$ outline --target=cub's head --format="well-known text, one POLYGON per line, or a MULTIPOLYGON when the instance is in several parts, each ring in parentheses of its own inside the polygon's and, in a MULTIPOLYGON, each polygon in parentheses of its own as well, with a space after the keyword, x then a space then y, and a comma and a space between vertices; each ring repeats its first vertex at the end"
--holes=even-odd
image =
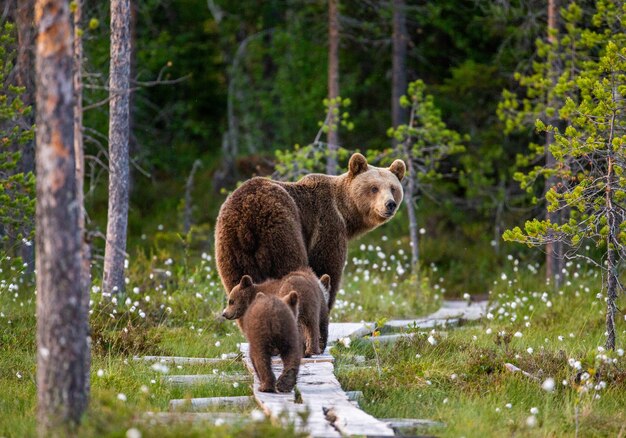
POLYGON ((222 316, 227 319, 237 319, 242 317, 254 299, 257 293, 256 287, 253 282, 252 278, 248 275, 244 275, 241 279, 239 284, 234 287, 229 294, 227 306, 223 311, 222 316))
POLYGON ((403 198, 403 190, 401 182, 405 174, 406 168, 403 160, 396 160, 387 168, 381 168, 368 165, 366 158, 358 153, 354 153, 350 159, 348 172, 349 190, 349 195, 356 206, 363 221, 368 228, 374 228, 386 222, 392 218, 400 206, 403 198))

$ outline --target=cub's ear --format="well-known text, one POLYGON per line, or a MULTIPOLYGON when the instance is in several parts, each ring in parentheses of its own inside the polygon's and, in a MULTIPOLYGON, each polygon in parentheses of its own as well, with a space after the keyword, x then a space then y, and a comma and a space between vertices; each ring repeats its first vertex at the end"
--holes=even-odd
POLYGON ((349 175, 354 177, 364 172, 368 169, 368 164, 366 158, 362 154, 358 153, 354 153, 351 157, 349 161, 349 175))
POLYGON ((329 275, 328 274, 324 274, 320 279, 320 283, 321 282, 323 287, 328 291, 330 290, 331 279, 329 275))
POLYGON ((294 308, 297 306, 299 298, 298 293, 294 290, 292 290, 289 294, 284 297, 283 296, 283 300, 289 307, 294 308))
POLYGON ((399 160, 395 160, 389 168, 389 171, 393 173, 398 179, 400 182, 404 178, 406 170, 406 168, 405 163, 401 160, 397 159, 399 160))
POLYGON ((255 299, 265 298, 267 296, 262 292, 258 292, 255 297, 255 299))
POLYGON ((248 275, 244 275, 241 279, 239 284, 241 288, 245 288, 249 287, 253 285, 253 281, 251 277, 248 275))

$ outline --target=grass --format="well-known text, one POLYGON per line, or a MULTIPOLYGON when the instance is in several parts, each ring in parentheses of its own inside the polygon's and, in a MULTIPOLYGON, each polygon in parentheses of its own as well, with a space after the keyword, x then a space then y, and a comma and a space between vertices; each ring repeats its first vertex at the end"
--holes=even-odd
MULTIPOLYGON (((349 348, 338 346, 332 351, 337 357, 336 372, 345 390, 363 390, 362 408, 380 418, 398 417, 431 419, 445 423, 444 427, 423 428, 409 433, 428 433, 441 436, 576 436, 615 436, 626 432, 626 358, 597 348, 604 344, 604 308, 599 277, 585 265, 569 264, 561 290, 541 282, 537 266, 511 257, 503 272, 493 272, 490 315, 480 322, 422 334, 389 346, 354 341, 349 348), (507 361, 536 376, 538 381, 504 369, 507 361), (555 379, 555 391, 542 390, 542 383, 549 378, 555 379), (367 358, 364 364, 354 358, 360 354, 367 358)), ((164 374, 147 363, 133 360, 134 355, 164 355, 214 357, 237 351, 243 338, 234 323, 219 318, 225 298, 209 254, 193 258, 182 250, 173 261, 167 249, 155 249, 153 254, 136 256, 128 268, 128 291, 113 303, 103 301, 97 287, 92 288, 91 333, 93 349, 90 405, 78 435, 124 437, 129 429, 139 429, 143 436, 295 436, 293 429, 282 430, 266 421, 245 425, 155 425, 146 420, 143 413, 165 411, 171 398, 251 395, 248 383, 236 385, 226 379, 186 388, 164 384, 164 374)), ((332 310, 332 320, 354 321, 422 315, 438 307, 449 285, 448 278, 434 264, 423 269, 419 280, 410 274, 405 242, 385 238, 381 233, 374 244, 356 242, 352 246, 336 308, 332 310)), ((0 286, 0 437, 35 436, 35 310, 32 284, 15 269, 3 265, 0 286)), ((168 374, 245 373, 243 365, 235 360, 218 364, 169 366, 168 374)), ((619 320, 618 346, 624 347, 624 319, 619 320)), ((251 408, 241 409, 242 416, 250 416, 251 408)))
MULTIPOLYGON (((556 292, 548 285, 537 284, 537 276, 512 270, 493 287, 490 319, 453 329, 424 333, 392 345, 361 342, 351 344, 350 348, 336 347, 338 378, 346 390, 362 390, 364 394, 363 408, 378 418, 400 417, 430 419, 445 423, 445 427, 425 428, 417 432, 445 436, 622 436, 626 431, 626 361, 622 350, 604 352, 604 300, 596 296, 600 280, 591 273, 581 276, 583 268, 571 264, 565 286, 556 292), (537 380, 506 370, 507 361, 537 377, 537 380), (367 367, 353 367, 354 355, 365 355, 367 367), (549 379, 554 379, 554 391, 548 391, 541 386, 549 379)), ((623 349, 626 331, 621 317, 619 342, 623 349)))

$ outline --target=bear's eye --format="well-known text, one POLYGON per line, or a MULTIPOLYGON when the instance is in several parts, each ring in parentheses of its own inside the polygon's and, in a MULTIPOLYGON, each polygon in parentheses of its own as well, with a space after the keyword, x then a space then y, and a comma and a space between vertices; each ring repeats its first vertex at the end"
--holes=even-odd
POLYGON ((372 194, 373 192, 374 194, 378 192, 379 191, 378 187, 374 186, 370 188, 372 194))
POLYGON ((396 189, 396 188, 392 186, 391 189, 391 193, 395 193, 396 189))
POLYGON ((233 299, 229 299, 228 303, 229 305, 233 305, 234 304, 234 300, 233 299))

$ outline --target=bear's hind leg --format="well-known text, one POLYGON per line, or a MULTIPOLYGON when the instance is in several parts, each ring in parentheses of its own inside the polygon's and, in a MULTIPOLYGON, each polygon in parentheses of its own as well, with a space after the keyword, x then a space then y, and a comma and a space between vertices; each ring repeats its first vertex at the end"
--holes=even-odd
POLYGON ((283 371, 279 377, 276 384, 276 388, 278 392, 290 392, 296 384, 300 363, 302 356, 302 351, 300 346, 301 342, 299 341, 293 344, 293 348, 281 353, 281 357, 283 362, 283 371))
POLYGON ((250 344, 250 356, 256 373, 260 382, 259 391, 264 392, 275 392, 275 385, 276 379, 272 369, 272 360, 269 352, 258 348, 254 348, 250 344))

